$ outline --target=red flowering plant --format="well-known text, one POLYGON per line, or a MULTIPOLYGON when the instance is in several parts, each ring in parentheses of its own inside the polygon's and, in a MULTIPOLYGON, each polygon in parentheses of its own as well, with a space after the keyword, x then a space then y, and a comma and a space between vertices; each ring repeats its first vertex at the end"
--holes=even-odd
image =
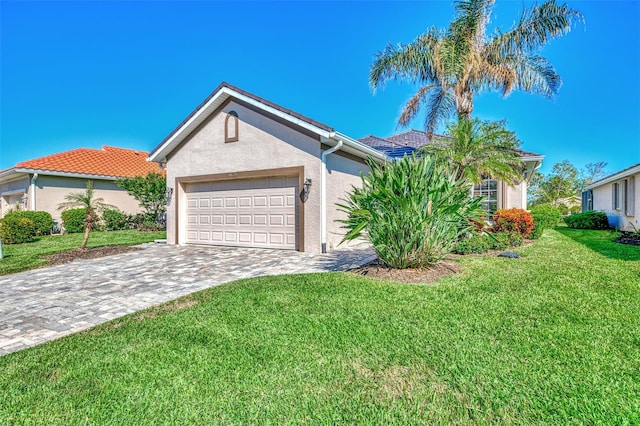
POLYGON ((528 212, 522 209, 514 208, 510 208, 512 209, 498 210, 493 217, 494 223, 493 228, 494 232, 516 233, 526 238, 532 231, 534 227, 534 223, 532 215, 528 212))

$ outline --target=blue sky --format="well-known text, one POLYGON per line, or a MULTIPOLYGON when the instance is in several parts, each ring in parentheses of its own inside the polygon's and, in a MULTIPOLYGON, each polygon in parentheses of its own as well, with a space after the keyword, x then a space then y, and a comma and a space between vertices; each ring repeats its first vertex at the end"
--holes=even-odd
MULTIPOLYGON (((80 147, 98 148, 105 144, 150 151, 223 80, 324 123, 356 139, 369 134, 387 136, 394 133, 401 106, 416 89, 410 83, 392 82, 374 95, 368 85, 368 71, 374 55, 388 43, 406 43, 431 26, 445 27, 453 15, 451 1, 403 2, 206 2, 141 1, 137 2, 22 2, 1 0, 0 11, 0 169, 11 167, 17 162, 80 147)), ((568 5, 581 11, 587 21, 564 37, 553 41, 542 51, 563 78, 563 86, 554 100, 516 92, 506 99, 493 93, 476 96, 474 116, 486 119, 506 119, 523 143, 523 148, 547 156, 542 171, 547 173, 554 163, 567 159, 580 168, 587 162, 606 161, 609 173, 640 162, 640 1, 569 1, 568 5)), ((492 24, 507 30, 529 2, 497 1, 492 24)), ((410 126, 422 129, 422 119, 410 126)))

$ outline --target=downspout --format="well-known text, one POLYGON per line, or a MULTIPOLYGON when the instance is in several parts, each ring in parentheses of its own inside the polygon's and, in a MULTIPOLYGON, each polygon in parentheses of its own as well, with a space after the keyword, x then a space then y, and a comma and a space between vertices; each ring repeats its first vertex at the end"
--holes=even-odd
POLYGON ((339 150, 343 145, 343 141, 339 140, 337 144, 321 153, 321 207, 320 211, 321 217, 320 216, 321 234, 321 247, 322 253, 326 253, 327 235, 326 195, 326 185, 327 187, 326 179, 327 167, 326 162, 327 156, 339 150))
POLYGON ((32 176, 31 181, 31 209, 32 211, 36 211, 36 181, 38 177, 38 173, 34 173, 32 176))

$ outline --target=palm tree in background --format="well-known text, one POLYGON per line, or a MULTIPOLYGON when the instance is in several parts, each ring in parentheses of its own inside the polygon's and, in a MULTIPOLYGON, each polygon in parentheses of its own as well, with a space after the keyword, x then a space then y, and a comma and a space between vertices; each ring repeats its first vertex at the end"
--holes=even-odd
POLYGON ((86 184, 86 189, 84 192, 76 193, 71 193, 65 196, 65 202, 58 205, 58 210, 65 210, 75 208, 81 208, 85 209, 84 225, 85 225, 84 237, 80 247, 81 249, 85 249, 91 232, 96 222, 98 221, 100 213, 107 209, 114 209, 117 207, 104 203, 103 198, 95 198, 95 193, 93 187, 92 181, 88 180, 86 184))
POLYGON ((391 79, 408 80, 420 86, 419 90, 405 105, 399 119, 399 124, 404 127, 416 116, 422 106, 426 106, 425 128, 430 135, 442 123, 455 114, 460 118, 470 118, 473 110, 473 95, 485 91, 500 91, 504 97, 514 90, 521 90, 551 98, 558 92, 562 81, 551 64, 535 52, 553 39, 569 32, 576 21, 583 21, 583 16, 575 10, 551 0, 524 10, 518 23, 510 31, 502 32, 498 29, 488 36, 487 30, 495 0, 463 0, 455 2, 455 16, 446 31, 433 27, 409 44, 394 46, 390 44, 376 55, 370 70, 369 80, 374 92, 391 79))
POLYGON ((424 145, 420 150, 439 159, 455 171, 457 180, 464 180, 473 184, 478 184, 488 177, 499 179, 511 185, 515 185, 523 179, 524 164, 517 150, 521 144, 514 133, 506 129, 503 122, 493 122, 463 117, 447 127, 447 136, 434 136, 434 143, 424 145))

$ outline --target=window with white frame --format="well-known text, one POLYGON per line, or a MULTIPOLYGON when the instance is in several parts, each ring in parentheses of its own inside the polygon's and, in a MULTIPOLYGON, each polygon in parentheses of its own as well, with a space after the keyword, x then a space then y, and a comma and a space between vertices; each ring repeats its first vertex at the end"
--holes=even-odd
POLYGON ((631 176, 623 181, 623 195, 624 211, 626 216, 634 216, 635 212, 635 177, 631 176))
POLYGON ((488 214, 492 215, 496 212, 498 204, 498 182, 493 179, 484 179, 480 184, 474 185, 473 190, 473 196, 476 197, 480 196, 483 197, 481 206, 488 214))

